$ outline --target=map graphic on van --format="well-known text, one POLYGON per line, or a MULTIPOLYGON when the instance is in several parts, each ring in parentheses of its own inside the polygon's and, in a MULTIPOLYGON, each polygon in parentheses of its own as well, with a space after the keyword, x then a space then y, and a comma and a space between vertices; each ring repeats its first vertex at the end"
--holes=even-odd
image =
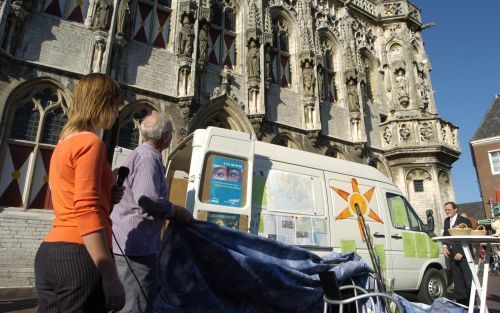
POLYGON ((374 210, 368 207, 369 202, 370 203, 375 187, 370 188, 368 191, 361 195, 358 185, 357 180, 353 177, 351 182, 352 186, 352 193, 347 192, 343 190, 331 186, 332 190, 333 190, 348 203, 348 207, 345 208, 341 213, 337 215, 335 219, 338 220, 356 216, 356 212, 355 205, 358 205, 363 216, 367 216, 372 219, 378 222, 383 224, 382 219, 376 214, 374 210))

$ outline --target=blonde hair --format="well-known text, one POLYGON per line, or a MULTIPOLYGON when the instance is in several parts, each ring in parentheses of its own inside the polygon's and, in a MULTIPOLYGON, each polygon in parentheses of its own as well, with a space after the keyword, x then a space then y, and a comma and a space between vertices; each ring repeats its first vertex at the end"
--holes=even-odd
POLYGON ((118 83, 106 75, 99 73, 94 73, 85 76, 78 82, 74 89, 73 101, 69 107, 68 116, 68 121, 60 133, 60 139, 63 139, 73 132, 84 131, 95 131, 101 129, 107 128, 111 123, 115 113, 123 102, 122 92, 118 83))

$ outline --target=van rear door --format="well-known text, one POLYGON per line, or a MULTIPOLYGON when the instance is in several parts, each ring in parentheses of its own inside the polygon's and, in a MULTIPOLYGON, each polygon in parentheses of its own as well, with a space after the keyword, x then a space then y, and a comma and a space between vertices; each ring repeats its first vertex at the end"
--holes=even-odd
POLYGON ((248 231, 251 212, 251 198, 252 172, 254 160, 254 153, 255 139, 250 134, 213 127, 209 127, 205 130, 195 131, 193 143, 193 156, 190 167, 187 202, 187 207, 192 208, 195 217, 199 219, 214 222, 220 225, 248 231))

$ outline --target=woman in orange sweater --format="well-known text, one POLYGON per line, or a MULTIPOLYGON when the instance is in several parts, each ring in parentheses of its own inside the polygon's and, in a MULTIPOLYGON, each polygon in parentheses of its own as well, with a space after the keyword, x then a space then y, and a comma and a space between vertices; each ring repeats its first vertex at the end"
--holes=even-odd
POLYGON ((106 151, 104 143, 96 133, 112 126, 118 114, 119 106, 123 104, 123 98, 119 85, 105 74, 91 74, 82 78, 74 88, 74 98, 68 113, 68 122, 61 131, 60 140, 53 153, 50 165, 49 180, 55 216, 52 229, 45 238, 38 250, 35 260, 36 287, 38 294, 38 313, 59 312, 63 313, 80 312, 98 313, 121 309, 125 302, 125 294, 123 286, 118 277, 110 249, 112 242, 111 222, 109 216, 110 204, 118 202, 123 194, 123 188, 112 187, 112 171, 106 160, 106 151))

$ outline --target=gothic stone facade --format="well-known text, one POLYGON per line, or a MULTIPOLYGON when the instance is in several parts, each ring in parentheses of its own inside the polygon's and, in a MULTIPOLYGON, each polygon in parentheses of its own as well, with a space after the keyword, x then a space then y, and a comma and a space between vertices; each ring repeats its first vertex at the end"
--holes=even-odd
POLYGON ((112 156, 122 149, 133 149, 138 143, 137 122, 151 110, 164 110, 171 117, 178 140, 195 129, 215 125, 255 134, 261 140, 374 166, 391 178, 406 194, 419 215, 424 218, 426 209, 433 209, 438 229, 442 224, 442 203, 454 199, 450 168, 460 153, 456 126, 439 118, 429 75, 431 67, 422 42, 420 11, 407 0, 133 0, 0 0, 0 286, 33 285, 33 256, 52 219, 48 194, 47 169, 57 136, 65 121, 73 87, 81 76, 93 72, 108 73, 121 83, 126 95, 126 103, 113 130, 102 134, 112 156))

